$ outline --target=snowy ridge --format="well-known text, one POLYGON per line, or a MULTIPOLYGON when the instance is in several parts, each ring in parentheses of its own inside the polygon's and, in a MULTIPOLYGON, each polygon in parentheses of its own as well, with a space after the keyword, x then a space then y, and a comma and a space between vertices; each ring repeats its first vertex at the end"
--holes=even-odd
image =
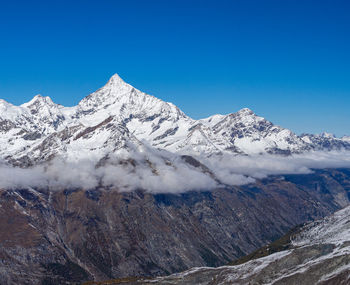
MULTIPOLYGON (((6 160, 6 153, 13 158, 26 155, 29 159, 32 155, 30 151, 34 146, 42 143, 56 132, 62 132, 64 129, 67 134, 73 128, 94 127, 112 116, 114 124, 126 127, 137 139, 157 148, 184 154, 210 155, 224 152, 228 153, 239 154, 273 153, 282 154, 298 153, 313 149, 350 149, 350 143, 348 138, 338 139, 330 135, 303 135, 299 137, 292 132, 275 125, 261 117, 257 116, 250 110, 246 108, 232 114, 224 115, 215 115, 206 119, 196 121, 187 116, 175 106, 140 91, 123 81, 118 75, 114 75, 105 86, 83 99, 77 106, 68 108, 56 104, 48 97, 37 95, 31 101, 20 106, 15 106, 2 100, 0 102, 0 130, 2 134, 1 157, 6 160)), ((46 147, 50 147, 49 143, 46 147)))
POLYGON ((303 231, 295 238, 294 238, 292 242, 294 246, 305 246, 315 244, 323 244, 327 243, 334 244, 340 246, 345 243, 350 241, 350 207, 347 207, 322 220, 311 223, 304 227, 303 231))
MULTIPOLYGON (((272 154, 285 156, 319 150, 325 151, 350 150, 350 141, 348 137, 338 138, 328 134, 298 136, 289 130, 275 125, 246 108, 228 115, 216 115, 200 120, 190 118, 174 105, 142 92, 123 81, 118 75, 114 75, 103 87, 86 97, 73 107, 66 107, 56 104, 48 97, 37 95, 31 101, 20 106, 15 106, 0 99, 0 160, 10 165, 25 168, 48 163, 55 159, 71 162, 87 159, 96 165, 109 163, 123 165, 125 159, 139 160, 153 165, 165 163, 165 168, 172 164, 174 169, 178 169, 172 161, 182 161, 181 156, 190 155, 198 159, 225 156, 272 154)), ((192 165, 196 172, 203 171, 192 165)), ((251 181, 247 180, 243 177, 240 181, 251 181)))

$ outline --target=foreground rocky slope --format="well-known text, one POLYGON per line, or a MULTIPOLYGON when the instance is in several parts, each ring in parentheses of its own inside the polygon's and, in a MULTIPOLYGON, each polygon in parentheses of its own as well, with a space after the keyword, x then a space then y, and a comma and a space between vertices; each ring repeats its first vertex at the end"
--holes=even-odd
POLYGON ((300 229, 300 231, 290 236, 289 243, 284 245, 290 249, 282 251, 235 266, 227 266, 216 268, 195 268, 185 272, 162 278, 154 279, 152 281, 144 280, 137 282, 130 282, 126 284, 203 284, 209 284, 213 285, 226 284, 257 284, 261 285, 266 284, 300 285, 313 284, 344 285, 350 283, 350 207, 348 207, 324 219, 311 223, 300 229))
POLYGON ((243 186, 222 188, 207 192, 189 192, 181 194, 153 194, 142 191, 123 193, 114 190, 97 189, 91 192, 80 189, 48 192, 50 191, 29 189, 17 190, 2 190, 0 194, 0 284, 73 284, 88 280, 102 280, 130 276, 151 276, 164 275, 185 270, 195 266, 220 266, 247 254, 281 236, 292 227, 309 220, 323 217, 349 204, 350 182, 350 170, 345 169, 319 170, 312 174, 276 176, 265 179, 243 186))

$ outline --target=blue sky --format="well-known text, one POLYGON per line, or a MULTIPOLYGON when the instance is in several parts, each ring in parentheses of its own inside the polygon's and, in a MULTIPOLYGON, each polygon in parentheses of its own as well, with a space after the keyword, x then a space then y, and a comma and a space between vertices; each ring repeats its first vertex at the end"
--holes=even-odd
POLYGON ((87 0, 61 1, 12 1, 0 1, 0 97, 14 104, 20 104, 29 100, 37 93, 49 96, 57 103, 74 106, 78 101, 104 84, 112 74, 117 73, 126 81, 141 90, 175 104, 193 118, 205 117, 215 113, 229 113, 247 107, 275 123, 291 129, 297 133, 306 132, 333 132, 339 136, 350 133, 350 1, 266 0, 218 0, 214 1, 196 0, 130 0, 126 1, 108 0, 91 1, 87 0))

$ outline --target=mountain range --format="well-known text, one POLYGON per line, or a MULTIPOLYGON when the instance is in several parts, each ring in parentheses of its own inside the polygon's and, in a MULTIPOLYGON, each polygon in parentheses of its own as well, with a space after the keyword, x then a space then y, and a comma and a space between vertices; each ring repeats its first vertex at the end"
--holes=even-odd
MULTIPOLYGON (((123 81, 118 75, 114 75, 105 86, 83 99, 76 107, 66 107, 54 103, 50 98, 37 95, 29 102, 17 107, 0 99, 0 284, 80 284, 84 281, 99 281, 115 278, 164 276, 198 267, 177 276, 154 280, 158 282, 179 282, 179 278, 188 284, 193 284, 193 278, 209 278, 214 281, 237 276, 237 280, 259 284, 263 272, 267 272, 264 280, 286 278, 307 262, 301 258, 314 253, 321 258, 315 260, 316 266, 322 262, 324 252, 331 254, 330 248, 347 249, 347 243, 339 245, 318 247, 299 235, 299 243, 287 248, 289 251, 249 263, 246 267, 221 267, 242 257, 277 239, 297 225, 328 216, 350 204, 350 137, 337 138, 329 134, 314 135, 306 134, 298 135, 274 124, 246 109, 227 115, 215 115, 198 121, 190 118, 174 105, 141 92, 123 81), (274 266, 279 259, 285 265, 283 277, 275 274, 283 269, 274 266), (312 251, 295 255, 298 249, 309 245, 312 251), (218 269, 202 268, 210 266, 218 269)), ((347 223, 341 228, 331 227, 332 223, 339 223, 347 219, 348 209, 341 216, 326 223, 318 233, 329 227, 332 232, 346 230, 347 223)), ((329 268, 326 278, 332 278, 335 269, 329 268)), ((333 267, 341 269, 346 258, 333 267)))
POLYGON ((205 119, 195 120, 186 115, 172 103, 168 103, 140 91, 123 81, 118 75, 114 75, 105 86, 81 100, 77 106, 71 107, 66 107, 56 104, 48 97, 37 95, 31 101, 20 106, 15 106, 0 99, 0 130, 1 134, 0 155, 1 159, 12 165, 23 167, 27 167, 50 161, 55 157, 63 157, 69 160, 76 160, 83 157, 94 157, 97 163, 107 159, 109 154, 122 152, 127 153, 142 152, 145 147, 183 155, 210 156, 218 154, 243 155, 262 154, 266 153, 287 155, 315 150, 333 150, 350 149, 350 137, 337 138, 330 134, 312 135, 308 134, 296 135, 291 131, 276 125, 245 108, 235 113, 224 115, 215 115, 205 119))

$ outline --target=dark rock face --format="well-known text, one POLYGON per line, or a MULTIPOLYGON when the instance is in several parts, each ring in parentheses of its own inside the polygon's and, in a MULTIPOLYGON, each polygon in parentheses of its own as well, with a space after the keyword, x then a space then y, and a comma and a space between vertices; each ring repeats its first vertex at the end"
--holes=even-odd
MULTIPOLYGON (((327 217, 294 229, 278 240, 236 261, 230 266, 223 266, 214 268, 202 267, 190 269, 184 272, 162 277, 157 277, 149 280, 140 278, 123 284, 147 284, 188 285, 192 284, 203 285, 221 285, 225 284, 246 285, 266 285, 270 284, 279 285, 307 285, 311 284, 324 285, 334 285, 349 284, 350 278, 350 205, 327 217)), ((118 284, 118 280, 110 280, 110 284, 118 284)))
POLYGON ((86 280, 102 280, 130 276, 157 276, 182 271, 195 266, 220 266, 251 252, 279 237, 295 225, 314 219, 323 217, 349 204, 350 182, 350 170, 344 169, 320 170, 312 174, 271 177, 249 185, 220 189, 208 192, 189 192, 181 194, 152 194, 142 191, 123 193, 113 190, 97 189, 93 191, 66 189, 56 192, 37 190, 0 191, 0 284, 67 284, 73 284, 86 280))

